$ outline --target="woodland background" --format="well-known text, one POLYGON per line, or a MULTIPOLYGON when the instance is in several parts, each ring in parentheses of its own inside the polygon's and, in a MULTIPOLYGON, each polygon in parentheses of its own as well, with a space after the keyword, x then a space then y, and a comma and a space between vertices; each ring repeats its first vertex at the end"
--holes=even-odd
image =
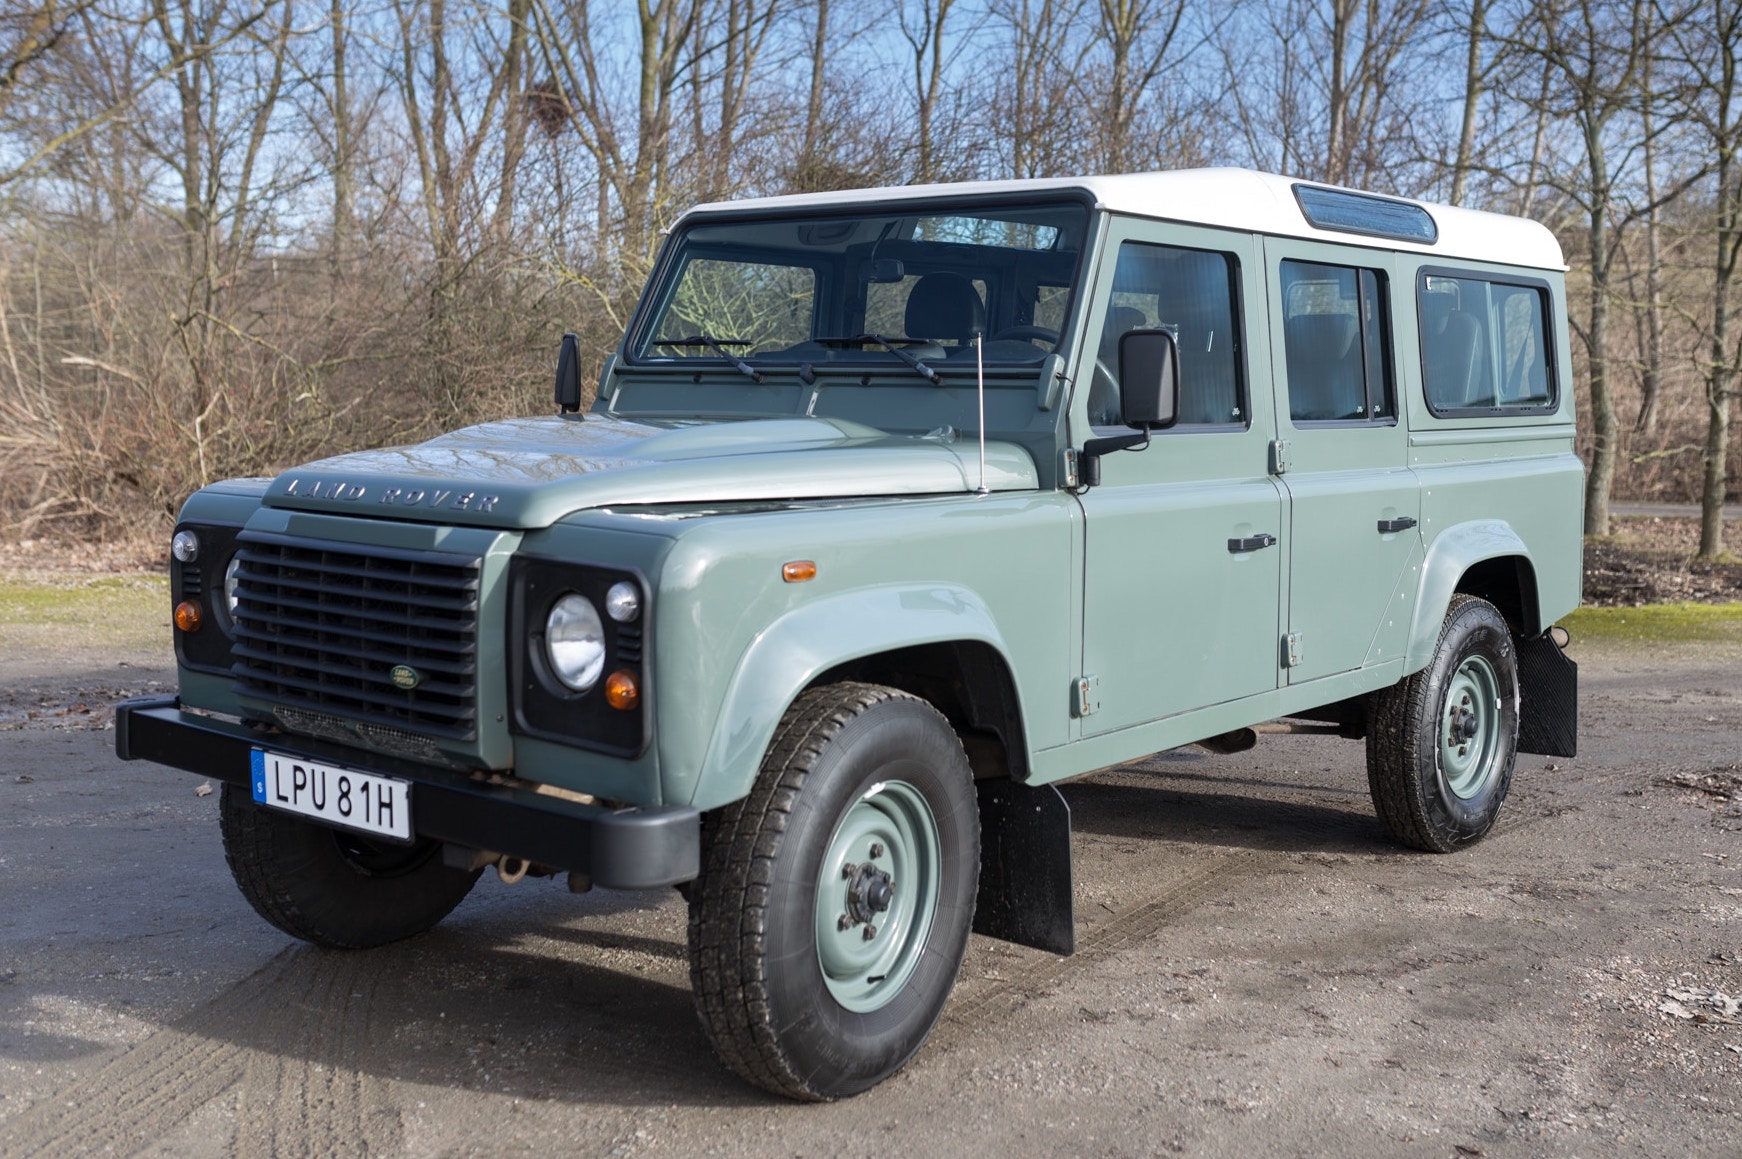
POLYGON ((1701 554, 1724 552, 1719 504, 1737 493, 1738 251, 1742 241, 1742 0, 1217 0, 613 0, 51 0, 0 0, 0 540, 116 540, 161 533, 187 492, 221 476, 267 474, 317 454, 423 437, 461 423, 546 409, 559 335, 578 331, 591 370, 616 342, 666 225, 698 200, 855 186, 1232 164, 1538 218, 1559 235, 1570 263, 1582 450, 1591 469, 1586 531, 1607 533, 1609 496, 1704 502, 1701 554))

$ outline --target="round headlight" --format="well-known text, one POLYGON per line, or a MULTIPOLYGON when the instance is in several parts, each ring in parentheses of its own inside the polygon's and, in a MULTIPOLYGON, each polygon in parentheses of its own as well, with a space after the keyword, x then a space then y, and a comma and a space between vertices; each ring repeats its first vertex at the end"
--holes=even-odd
POLYGON ((640 593, 633 583, 623 581, 615 584, 608 590, 606 598, 606 610, 611 619, 620 623, 626 623, 634 621, 640 613, 640 593))
POLYGON ((172 540, 171 549, 173 557, 178 561, 184 563, 192 563, 198 558, 200 543, 197 534, 190 530, 183 530, 176 533, 172 540))
POLYGON ((225 570, 223 585, 223 594, 230 621, 233 623, 238 607, 238 581, 240 561, 239 554, 232 556, 225 570))
POLYGON ((545 634, 546 655, 553 673, 563 685, 577 692, 587 691, 598 681, 605 662, 605 642, 601 620, 593 603, 583 596, 571 593, 562 597, 553 606, 547 619, 545 634))

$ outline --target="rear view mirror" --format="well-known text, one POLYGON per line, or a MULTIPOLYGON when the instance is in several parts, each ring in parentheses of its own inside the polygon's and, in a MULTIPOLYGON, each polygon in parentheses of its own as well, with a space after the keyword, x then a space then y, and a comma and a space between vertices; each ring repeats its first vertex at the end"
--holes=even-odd
POLYGON ((1129 427, 1145 431, 1170 428, 1177 419, 1179 396, 1179 365, 1178 350, 1174 335, 1168 330, 1131 330, 1120 338, 1119 355, 1123 422, 1129 427))
POLYGON ((884 258, 867 260, 860 264, 859 277, 860 282, 879 284, 889 284, 901 282, 905 276, 904 263, 899 259, 884 258))

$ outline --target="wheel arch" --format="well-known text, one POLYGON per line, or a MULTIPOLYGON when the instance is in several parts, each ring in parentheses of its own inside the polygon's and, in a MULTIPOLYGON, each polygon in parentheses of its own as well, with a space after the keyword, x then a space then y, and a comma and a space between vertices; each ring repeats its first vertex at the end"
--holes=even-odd
POLYGON ((892 686, 928 701, 946 717, 961 737, 977 779, 996 776, 1025 777, 1028 760, 1024 712, 1004 642, 993 615, 976 593, 958 585, 897 586, 843 592, 790 611, 757 635, 733 673, 693 786, 680 798, 705 811, 748 794, 763 755, 788 707, 809 687, 848 680, 892 686))
POLYGON ((1441 532, 1431 544, 1423 563, 1404 669, 1410 673, 1425 667, 1432 655, 1447 608, 1453 596, 1460 593, 1479 597, 1494 605, 1514 632, 1526 638, 1541 634, 1540 609, 1535 565, 1528 547, 1509 524, 1496 520, 1460 523, 1441 532))

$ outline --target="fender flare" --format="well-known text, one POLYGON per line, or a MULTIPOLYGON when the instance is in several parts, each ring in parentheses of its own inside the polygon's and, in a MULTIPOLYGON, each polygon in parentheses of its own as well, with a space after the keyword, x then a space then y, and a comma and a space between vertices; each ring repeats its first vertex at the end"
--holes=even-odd
POLYGON ((747 795, 781 718, 796 697, 822 673, 840 664, 871 655, 917 645, 967 641, 988 644, 1008 665, 1007 650, 990 610, 972 590, 952 583, 865 588, 832 595, 788 612, 759 633, 740 659, 715 722, 689 804, 705 810, 747 795))
POLYGON ((1453 525, 1438 534, 1430 545, 1423 561, 1404 667, 1407 674, 1425 668, 1431 658, 1447 608, 1460 580, 1471 567, 1486 560, 1504 557, 1520 557, 1534 565, 1529 549, 1509 524, 1502 520, 1478 520, 1453 525))

